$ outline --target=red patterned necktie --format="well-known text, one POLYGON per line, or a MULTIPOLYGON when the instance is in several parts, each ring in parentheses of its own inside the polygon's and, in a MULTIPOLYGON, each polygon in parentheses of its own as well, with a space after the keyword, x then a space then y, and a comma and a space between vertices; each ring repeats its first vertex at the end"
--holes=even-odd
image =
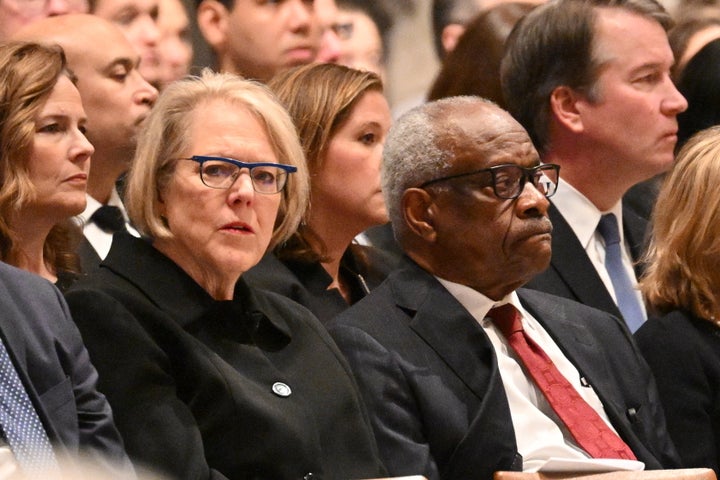
POLYGON ((571 384, 560 372, 548 356, 526 333, 523 328, 519 311, 510 303, 491 309, 488 315, 507 339, 537 386, 547 399, 548 403, 565 425, 577 444, 593 458, 615 458, 635 460, 636 458, 625 442, 607 425, 593 408, 585 401, 571 384))

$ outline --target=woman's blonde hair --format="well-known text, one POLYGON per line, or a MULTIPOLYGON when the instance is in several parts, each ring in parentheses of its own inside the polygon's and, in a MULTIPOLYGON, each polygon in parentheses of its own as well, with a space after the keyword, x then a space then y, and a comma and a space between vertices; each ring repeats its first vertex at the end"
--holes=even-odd
MULTIPOLYGON (((367 71, 361 71, 335 64, 310 64, 283 71, 274 77, 268 84, 285 106, 295 123, 311 176, 321 170, 331 139, 349 117, 355 105, 366 92, 371 91, 383 92, 382 80, 377 74, 367 71)), ((281 258, 289 258, 309 261, 321 261, 326 257, 324 243, 304 222, 285 244, 276 249, 276 254, 281 258)))
POLYGON ((297 227, 307 206, 308 198, 308 176, 303 155, 293 124, 286 111, 269 90, 262 84, 227 73, 214 73, 206 69, 200 76, 186 78, 172 84, 165 89, 155 104, 139 137, 135 156, 128 177, 125 202, 129 216, 136 228, 143 234, 152 238, 171 238, 172 234, 160 214, 160 195, 169 182, 178 160, 189 148, 188 132, 192 123, 194 111, 201 105, 218 100, 250 111, 266 129, 274 152, 279 162, 297 167, 297 172, 291 174, 283 191, 277 219, 269 249, 285 240, 297 227))
MULTIPOLYGON (((9 263, 16 263, 20 250, 11 222, 21 209, 36 198, 36 190, 29 176, 28 167, 36 128, 35 119, 47 100, 62 74, 74 81, 74 77, 67 68, 65 55, 60 46, 25 42, 8 42, 0 46, 0 259, 9 263)), ((69 219, 55 225, 49 233, 44 246, 44 259, 54 270, 79 271, 79 261, 73 250, 80 234, 77 227, 69 219)))
POLYGON ((653 212, 652 235, 648 251, 645 256, 646 271, 639 285, 652 309, 659 313, 664 313, 677 308, 683 308, 702 318, 708 319, 720 312, 718 297, 720 279, 720 127, 713 127, 702 131, 691 138, 680 151, 675 165, 663 183, 653 212))

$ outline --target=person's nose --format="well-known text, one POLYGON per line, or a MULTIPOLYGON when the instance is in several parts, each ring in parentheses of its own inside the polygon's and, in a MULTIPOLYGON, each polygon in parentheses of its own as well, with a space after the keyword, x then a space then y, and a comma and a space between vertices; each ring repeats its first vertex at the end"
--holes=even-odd
POLYGON ((147 45, 152 46, 156 46, 159 42, 161 35, 160 31, 157 24, 157 20, 149 14, 142 16, 142 23, 138 27, 141 31, 141 35, 143 42, 147 45))
POLYGON ((46 7, 47 16, 56 16, 71 13, 86 13, 89 7, 86 0, 47 0, 46 7))
POLYGON ((517 203, 518 215, 522 217, 531 217, 546 216, 550 203, 545 194, 541 191, 531 182, 527 181, 517 199, 517 203))
POLYGON ((342 50, 342 42, 336 31, 332 28, 324 28, 321 39, 320 47, 317 56, 316 61, 324 63, 335 63, 339 61, 342 50))
POLYGON ((158 96, 158 90, 143 78, 139 71, 135 69, 132 73, 137 86, 136 87, 134 95, 134 99, 137 104, 146 104, 152 107, 158 96))
POLYGON ((251 177, 248 171, 244 169, 238 176, 228 190, 227 202, 231 206, 238 203, 249 203, 254 199, 255 193, 251 177))
POLYGON ((290 27, 293 32, 306 32, 310 31, 312 25, 315 20, 314 15, 313 6, 302 0, 293 0, 289 6, 291 10, 288 13, 290 21, 290 27))
POLYGON ((94 147, 87 138, 85 134, 79 129, 75 129, 71 150, 71 157, 75 163, 82 162, 90 158, 95 151, 94 147))
POLYGON ((665 80, 667 87, 667 94, 661 104, 662 111, 665 115, 674 116, 685 111, 688 107, 688 103, 684 96, 680 93, 668 75, 665 80))

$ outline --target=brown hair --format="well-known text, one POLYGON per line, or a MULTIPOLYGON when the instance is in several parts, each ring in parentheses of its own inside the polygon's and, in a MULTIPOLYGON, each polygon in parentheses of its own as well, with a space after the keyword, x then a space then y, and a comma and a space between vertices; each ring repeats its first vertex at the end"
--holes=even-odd
POLYGON ((653 211, 651 242, 643 260, 647 266, 643 277, 640 282, 640 288, 652 309, 661 314, 677 308, 683 308, 702 318, 708 319, 720 312, 720 300, 717 289, 720 284, 720 191, 717 187, 720 182, 720 127, 713 127, 700 132, 690 139, 679 152, 676 164, 666 178, 662 186, 653 211))
POLYGON ((720 8, 708 8, 692 13, 681 18, 677 23, 668 33, 670 45, 675 59, 675 63, 671 69, 671 73, 675 82, 679 81, 683 69, 687 63, 688 59, 682 64, 680 63, 691 39, 694 35, 712 26, 720 26, 720 8))
POLYGON ((466 95, 480 96, 493 101, 504 109, 500 79, 500 65, 504 50, 505 42, 513 27, 522 17, 537 6, 532 4, 512 2, 500 4, 479 14, 467 27, 454 50, 445 57, 441 69, 432 86, 428 95, 428 101, 448 97, 466 95))
POLYGON ((557 0, 538 7, 519 21, 507 41, 507 48, 501 64, 501 80, 504 98, 509 112, 524 126, 541 155, 548 147, 548 131, 550 112, 550 96, 557 87, 566 86, 583 93, 591 100, 596 99, 595 84, 604 59, 593 49, 597 8, 615 8, 635 14, 656 22, 667 31, 672 25, 671 17, 656 0, 557 0))
MULTIPOLYGON (((322 167, 330 140, 351 114, 352 110, 363 94, 369 91, 382 91, 382 81, 375 73, 356 70, 343 66, 332 64, 311 64, 287 70, 275 76, 268 84, 288 110, 295 123, 311 176, 322 167)), ((276 252, 279 258, 291 258, 309 261, 322 261, 326 255, 323 241, 303 222, 295 233, 276 252)))
MULTIPOLYGON (((11 42, 0 45, 0 259, 9 263, 15 263, 20 252, 15 234, 12 229, 11 220, 23 206, 34 199, 36 192, 28 174, 28 163, 35 131, 35 118, 54 88, 60 76, 65 75, 74 80, 73 75, 68 71, 63 50, 58 46, 24 42, 11 42)), ((47 236, 44 247, 44 259, 53 269, 74 272, 79 272, 79 260, 74 250, 80 235, 79 228, 72 219, 56 224, 47 236)))

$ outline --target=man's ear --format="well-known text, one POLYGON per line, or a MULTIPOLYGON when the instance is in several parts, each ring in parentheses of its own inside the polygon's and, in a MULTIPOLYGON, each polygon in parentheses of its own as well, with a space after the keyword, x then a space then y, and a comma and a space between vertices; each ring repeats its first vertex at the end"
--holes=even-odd
POLYGON ((216 0, 204 0, 197 6, 197 19, 198 27, 201 33, 210 47, 217 53, 222 50, 227 38, 227 34, 229 26, 229 12, 223 4, 216 0))
POLYGON ((426 190, 419 188, 410 188, 404 192, 402 202, 404 217, 408 229, 418 236, 429 242, 434 242, 437 235, 434 223, 436 214, 435 205, 430 194, 426 190))
POLYGON ((584 96, 567 86, 559 86, 553 90, 550 96, 550 105, 551 111, 557 122, 561 124, 567 129, 575 133, 581 133, 584 128, 582 117, 582 109, 580 104, 587 101, 584 96))

